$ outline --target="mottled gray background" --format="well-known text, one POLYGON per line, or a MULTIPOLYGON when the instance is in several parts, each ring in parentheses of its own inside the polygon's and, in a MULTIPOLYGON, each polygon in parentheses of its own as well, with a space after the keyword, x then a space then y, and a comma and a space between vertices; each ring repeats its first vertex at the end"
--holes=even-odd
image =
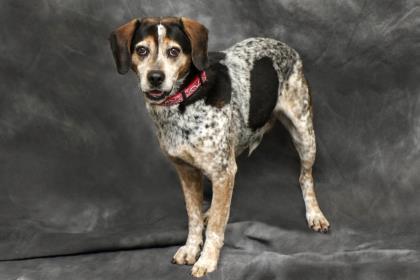
POLYGON ((332 1, 238 1, 104 1, 62 0, 26 1, 1 1, 0 10, 0 257, 0 279, 186 279, 190 268, 170 264, 171 256, 186 237, 186 216, 182 194, 174 171, 161 154, 133 74, 117 75, 107 40, 110 31, 134 17, 174 15, 195 18, 207 25, 210 31, 210 50, 221 50, 249 36, 269 36, 286 42, 301 53, 313 94, 318 153, 315 171, 316 188, 321 206, 332 224, 333 232, 327 235, 312 233, 306 227, 303 203, 298 185, 299 161, 286 131, 278 124, 251 157, 241 156, 225 246, 219 267, 208 279, 420 279, 420 194, 419 190, 420 176, 420 1, 357 1, 353 0, 332 1))

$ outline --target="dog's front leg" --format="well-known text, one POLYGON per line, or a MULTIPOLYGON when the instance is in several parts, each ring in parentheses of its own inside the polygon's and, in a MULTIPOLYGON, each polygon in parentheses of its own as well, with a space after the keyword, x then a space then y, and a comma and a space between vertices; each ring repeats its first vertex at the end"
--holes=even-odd
POLYGON ((237 169, 235 161, 233 157, 225 170, 219 171, 211 175, 212 186, 213 194, 210 211, 207 224, 206 233, 206 240, 200 257, 193 267, 192 270, 192 275, 196 277, 202 277, 207 273, 215 270, 218 262, 220 251, 223 245, 225 228, 229 217, 230 207, 236 171, 237 169))
POLYGON ((172 262, 179 264, 194 264, 200 251, 200 248, 203 242, 203 232, 204 226, 202 208, 203 197, 202 174, 199 170, 187 164, 176 162, 175 167, 179 176, 181 183, 185 199, 188 216, 188 220, 189 228, 187 240, 185 245, 179 248, 173 258, 172 262))

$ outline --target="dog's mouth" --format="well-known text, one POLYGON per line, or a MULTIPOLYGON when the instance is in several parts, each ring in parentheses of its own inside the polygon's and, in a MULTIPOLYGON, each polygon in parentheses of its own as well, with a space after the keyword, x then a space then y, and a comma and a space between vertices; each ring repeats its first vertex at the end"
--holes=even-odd
POLYGON ((154 101, 158 101, 161 100, 167 96, 169 92, 167 92, 159 90, 149 90, 151 91, 147 91, 146 94, 148 98, 154 101))

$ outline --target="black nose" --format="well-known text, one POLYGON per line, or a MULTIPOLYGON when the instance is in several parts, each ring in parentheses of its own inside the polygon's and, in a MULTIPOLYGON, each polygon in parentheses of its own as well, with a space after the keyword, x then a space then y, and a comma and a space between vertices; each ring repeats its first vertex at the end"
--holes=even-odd
POLYGON ((152 86, 157 86, 161 85, 165 78, 165 74, 161 71, 157 70, 151 70, 153 71, 149 71, 149 72, 147 75, 148 80, 152 86))

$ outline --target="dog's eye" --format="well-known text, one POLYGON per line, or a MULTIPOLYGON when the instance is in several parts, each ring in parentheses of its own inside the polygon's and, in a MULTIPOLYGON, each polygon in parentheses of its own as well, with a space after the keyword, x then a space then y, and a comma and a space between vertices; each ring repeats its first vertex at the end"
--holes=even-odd
POLYGON ((173 48, 168 49, 167 54, 168 52, 168 56, 173 57, 177 57, 179 55, 180 51, 180 49, 178 48, 173 47, 173 48))
POLYGON ((143 46, 140 46, 136 48, 136 51, 139 56, 143 56, 143 57, 148 55, 149 51, 148 48, 147 48, 143 46))

